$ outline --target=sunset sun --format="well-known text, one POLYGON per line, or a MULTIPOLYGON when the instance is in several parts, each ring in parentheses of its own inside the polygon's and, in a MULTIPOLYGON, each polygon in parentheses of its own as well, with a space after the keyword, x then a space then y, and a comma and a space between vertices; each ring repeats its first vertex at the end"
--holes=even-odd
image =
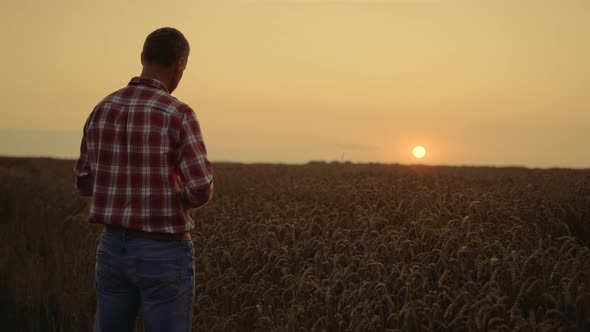
POLYGON ((426 150, 424 147, 420 146, 416 146, 413 150, 413 153, 414 157, 419 158, 423 158, 426 154, 426 150))

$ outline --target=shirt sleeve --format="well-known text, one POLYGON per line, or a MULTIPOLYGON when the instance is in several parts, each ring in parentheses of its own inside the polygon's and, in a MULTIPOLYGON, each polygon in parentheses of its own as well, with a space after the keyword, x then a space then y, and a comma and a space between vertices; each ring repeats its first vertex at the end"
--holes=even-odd
POLYGON ((185 202, 188 207, 198 207, 203 205, 210 201, 212 197, 213 187, 213 177, 211 164, 207 158, 207 153, 198 121, 194 112, 192 111, 185 116, 182 121, 180 133, 180 156, 179 169, 184 188, 184 198, 185 202))
POLYGON ((90 170, 88 158, 88 153, 86 141, 86 124, 84 128, 80 149, 80 156, 77 161, 74 168, 75 181, 75 185, 77 190, 81 196, 92 196, 92 187, 90 170))

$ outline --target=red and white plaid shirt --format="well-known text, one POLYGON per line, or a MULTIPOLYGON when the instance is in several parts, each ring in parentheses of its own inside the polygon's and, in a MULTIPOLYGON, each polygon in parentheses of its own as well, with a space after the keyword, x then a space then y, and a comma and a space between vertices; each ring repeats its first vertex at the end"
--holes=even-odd
POLYGON ((212 198, 212 171, 197 119, 192 109, 169 94, 165 85, 156 79, 135 76, 126 87, 106 97, 94 108, 85 124, 79 159, 75 166, 76 186, 81 195, 91 196, 90 222, 114 225, 148 232, 179 233, 191 230, 195 224, 189 214, 189 208, 204 205, 212 198))

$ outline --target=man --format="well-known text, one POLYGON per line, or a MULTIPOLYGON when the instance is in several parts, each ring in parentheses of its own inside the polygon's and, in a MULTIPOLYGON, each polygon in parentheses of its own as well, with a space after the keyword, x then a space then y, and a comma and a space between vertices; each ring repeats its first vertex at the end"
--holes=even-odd
POLYGON ((128 85, 103 99, 90 114, 84 127, 80 157, 75 166, 76 186, 81 195, 91 197, 90 222, 105 225, 97 250, 95 280, 97 307, 94 331, 133 331, 137 312, 142 309, 146 331, 190 331, 194 296, 194 252, 189 231, 195 226, 188 209, 200 207, 211 200, 213 190, 212 171, 196 116, 191 108, 170 95, 180 82, 188 60, 189 44, 181 32, 172 28, 161 28, 147 35, 141 56, 143 68, 141 76, 132 78, 128 85))

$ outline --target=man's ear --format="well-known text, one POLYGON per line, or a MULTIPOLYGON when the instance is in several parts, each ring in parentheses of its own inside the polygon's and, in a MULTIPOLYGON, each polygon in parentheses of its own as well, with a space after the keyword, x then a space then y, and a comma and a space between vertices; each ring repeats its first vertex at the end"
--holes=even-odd
POLYGON ((144 65, 144 56, 143 52, 141 52, 140 59, 142 66, 144 65))
POLYGON ((184 57, 180 57, 176 64, 176 71, 179 72, 184 70, 186 66, 186 58, 184 57))

